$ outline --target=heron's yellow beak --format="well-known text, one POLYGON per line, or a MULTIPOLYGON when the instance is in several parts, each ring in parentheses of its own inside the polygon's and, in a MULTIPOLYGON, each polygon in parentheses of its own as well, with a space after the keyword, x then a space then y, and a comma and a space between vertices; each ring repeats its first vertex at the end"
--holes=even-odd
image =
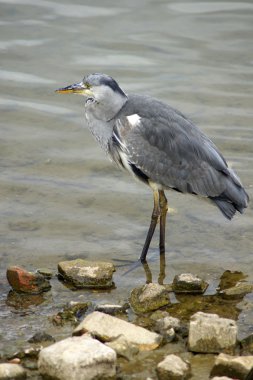
POLYGON ((60 88, 54 91, 56 92, 64 94, 71 93, 77 94, 85 96, 93 96, 93 93, 90 88, 89 88, 82 82, 76 84, 70 85, 64 88, 60 88))

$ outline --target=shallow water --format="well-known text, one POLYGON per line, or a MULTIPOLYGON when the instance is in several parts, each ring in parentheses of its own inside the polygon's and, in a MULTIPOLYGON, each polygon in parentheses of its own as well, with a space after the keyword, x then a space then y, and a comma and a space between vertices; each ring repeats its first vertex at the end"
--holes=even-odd
MULTIPOLYGON (((121 276, 139 256, 148 226, 152 207, 152 195, 149 189, 134 181, 126 174, 119 172, 107 159, 84 125, 82 97, 62 96, 53 93, 56 88, 79 81, 86 74, 92 72, 104 72, 114 77, 127 92, 146 93, 162 99, 185 113, 213 139, 242 180, 251 198, 253 194, 253 162, 252 91, 253 79, 252 38, 253 4, 249 2, 148 1, 106 2, 95 0, 91 3, 43 0, 0 0, 0 40, 1 62, 0 70, 1 90, 0 98, 1 120, 0 150, 1 160, 0 187, 0 209, 2 217, 0 223, 0 284, 2 288, 0 298, 0 324, 2 328, 0 350, 4 350, 9 344, 21 344, 40 328, 51 328, 45 318, 67 301, 83 296, 95 302, 126 300, 130 289, 145 282, 144 268, 139 267, 125 276, 121 276), (20 265, 32 270, 43 266, 56 271, 58 261, 77 257, 112 260, 118 268, 115 277, 116 289, 107 293, 71 292, 55 279, 52 283, 53 287, 41 305, 29 307, 26 314, 6 304, 9 287, 4 276, 8 265, 20 265)), ((168 216, 166 282, 170 282, 176 273, 192 271, 210 282, 209 294, 213 292, 225 269, 241 271, 248 276, 247 281, 253 281, 252 202, 243 216, 236 216, 232 222, 227 222, 216 208, 195 198, 171 192, 167 196, 173 212, 168 216)), ((253 310, 249 308, 239 315, 240 335, 246 335, 252 330, 253 310)), ((149 257, 154 281, 159 276, 159 259, 156 236, 152 244, 149 257)), ((253 298, 251 293, 245 298, 251 303, 253 298)))

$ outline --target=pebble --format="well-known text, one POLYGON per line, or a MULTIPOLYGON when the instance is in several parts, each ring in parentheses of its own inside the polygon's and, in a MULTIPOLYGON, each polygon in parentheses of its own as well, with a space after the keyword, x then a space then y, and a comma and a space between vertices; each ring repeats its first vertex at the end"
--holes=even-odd
POLYGON ((67 281, 71 282, 75 287, 80 288, 109 288, 113 286, 112 278, 115 268, 113 264, 109 262, 96 262, 80 259, 65 261, 58 263, 58 270, 60 275, 67 281))
POLYGON ((121 313, 125 313, 129 306, 128 304, 123 305, 111 304, 103 304, 99 305, 96 305, 95 310, 95 311, 99 311, 104 313, 112 315, 116 315, 121 313))
POLYGON ((201 312, 197 312, 191 317, 190 322, 188 341, 188 346, 190 351, 194 352, 203 353, 218 353, 224 350, 233 351, 236 345, 237 339, 237 326, 234 320, 224 318, 220 318, 217 314, 208 314, 201 312))
POLYGON ((140 351, 147 351, 156 349, 160 345, 162 338, 159 334, 152 332, 142 327, 137 326, 133 324, 118 318, 101 312, 95 311, 87 316, 76 328, 73 334, 75 335, 79 335, 83 333, 88 332, 99 339, 106 342, 114 340, 121 335, 124 337, 129 344, 133 344, 137 346, 140 351))
POLYGON ((172 287, 174 292, 177 293, 195 293, 200 294, 204 293, 208 286, 208 283, 206 282, 202 279, 197 276, 190 273, 184 273, 175 276, 173 282, 172 287))
POLYGON ((28 271, 20 267, 16 266, 12 266, 7 269, 7 279, 10 285, 16 292, 34 294, 38 294, 50 290, 51 286, 48 280, 42 275, 38 273, 28 271))
POLYGON ((27 375, 25 370, 21 365, 17 364, 5 363, 1 363, 0 366, 0 380, 21 380, 26 379, 27 375))
POLYGON ((157 371, 158 379, 161 380, 183 380, 189 378, 190 374, 190 367, 189 363, 184 361, 180 357, 173 354, 166 356, 164 360, 158 364, 156 371, 157 371))
POLYGON ((131 307, 135 313, 146 313, 151 311, 156 310, 166 305, 170 304, 169 293, 165 286, 153 283, 149 283, 144 285, 140 287, 134 288, 131 292, 129 302, 131 307))
POLYGON ((44 349, 40 352, 38 364, 39 372, 43 375, 58 380, 78 380, 107 379, 116 375, 116 352, 97 340, 85 335, 78 337, 71 337, 58 342, 44 349))
POLYGON ((222 353, 215 358, 215 362, 211 372, 211 376, 229 376, 234 379, 244 380, 247 376, 250 371, 253 367, 253 356, 232 356, 222 353))

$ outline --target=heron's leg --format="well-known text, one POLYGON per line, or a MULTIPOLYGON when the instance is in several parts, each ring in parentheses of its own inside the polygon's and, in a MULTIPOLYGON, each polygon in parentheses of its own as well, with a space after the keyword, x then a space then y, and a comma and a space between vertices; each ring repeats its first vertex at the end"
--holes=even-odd
POLYGON ((146 257, 149 247, 151 241, 157 224, 158 219, 160 215, 159 202, 159 192, 158 190, 154 190, 153 194, 154 198, 154 204, 153 211, 152 213, 150 226, 148 232, 143 248, 140 258, 140 260, 143 264, 146 260, 146 257))
POLYGON ((166 217, 168 209, 168 205, 166 196, 165 195, 163 190, 159 190, 159 196, 160 216, 160 240, 159 245, 160 251, 160 255, 165 254, 165 233, 166 221, 166 217))

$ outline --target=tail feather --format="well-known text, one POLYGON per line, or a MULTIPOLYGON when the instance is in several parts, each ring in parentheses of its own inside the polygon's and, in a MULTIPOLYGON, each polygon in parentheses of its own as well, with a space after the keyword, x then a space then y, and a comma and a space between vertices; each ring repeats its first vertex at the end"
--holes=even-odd
POLYGON ((237 211, 242 214, 247 206, 249 201, 249 197, 248 195, 240 183, 236 183, 232 181, 229 181, 227 188, 223 193, 218 196, 214 197, 209 197, 218 207, 222 213, 227 219, 231 220, 237 211))

